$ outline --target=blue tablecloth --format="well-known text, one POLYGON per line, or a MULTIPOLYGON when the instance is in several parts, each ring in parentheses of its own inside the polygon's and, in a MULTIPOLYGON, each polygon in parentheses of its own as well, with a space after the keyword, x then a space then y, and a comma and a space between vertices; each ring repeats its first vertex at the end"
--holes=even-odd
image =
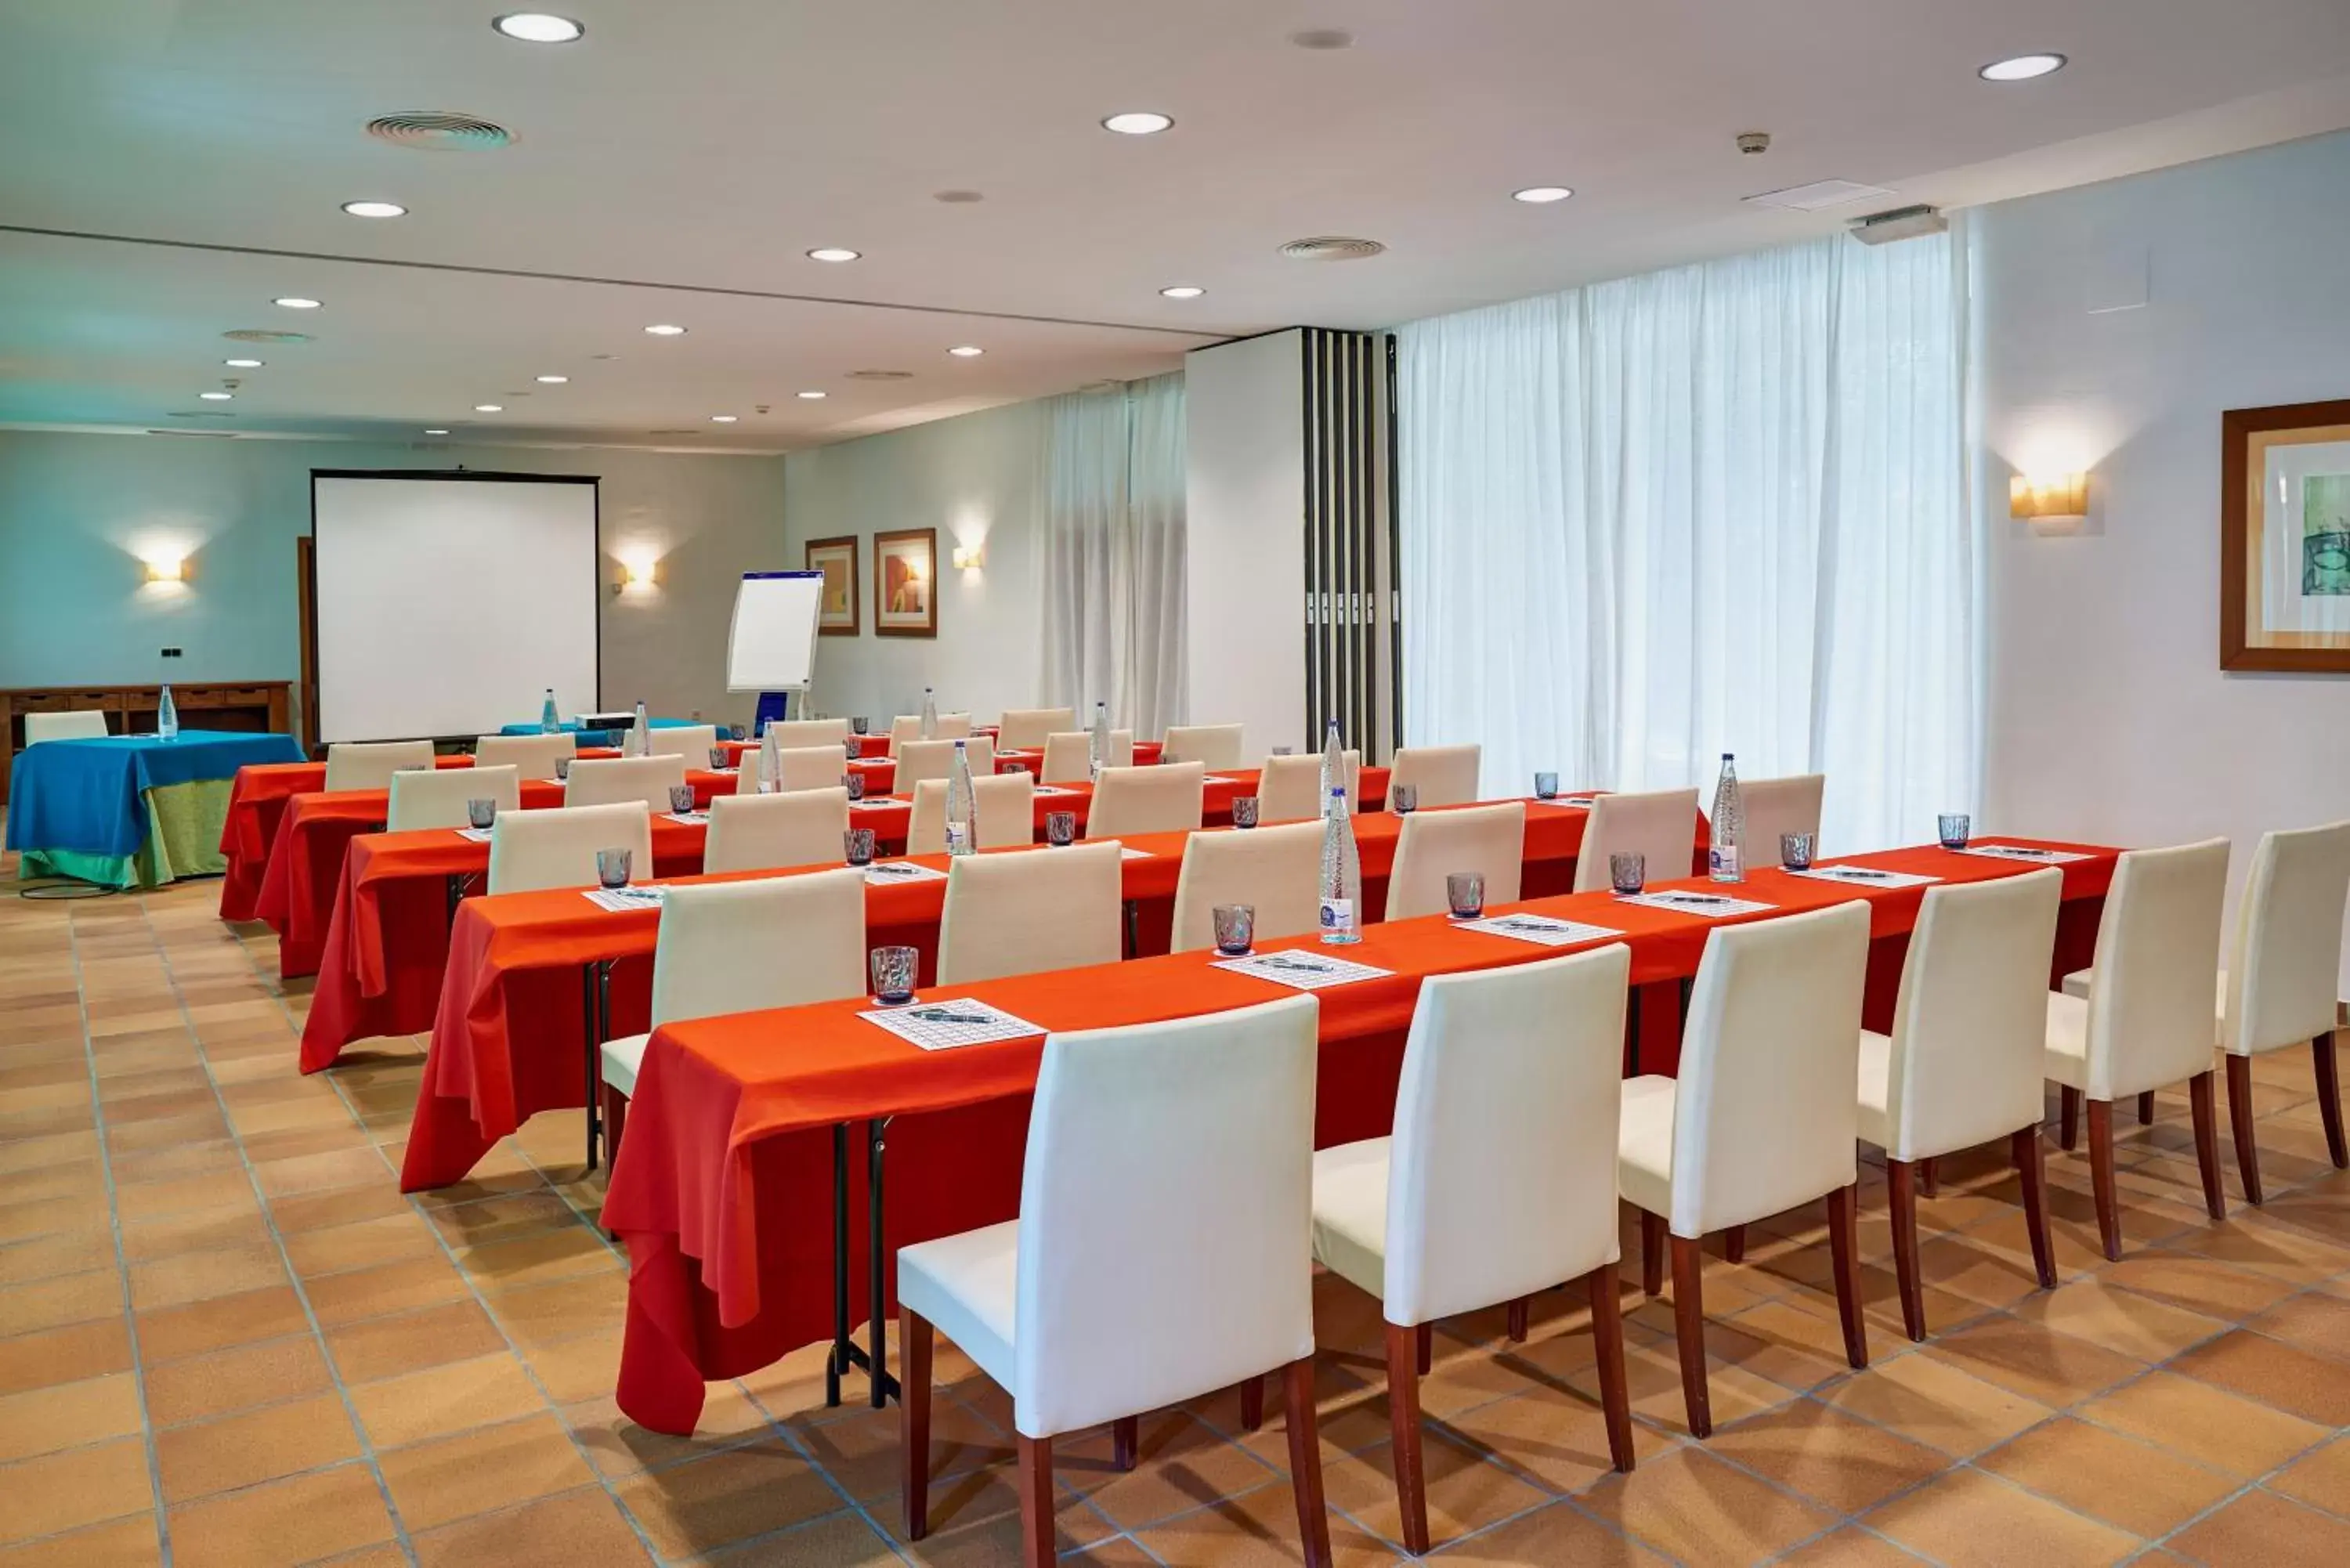
MULTIPOLYGON (((578 745, 591 747, 619 745, 620 730, 585 728, 577 719, 563 721, 562 729, 575 735, 578 745)), ((536 722, 505 724, 499 732, 507 735, 525 735, 543 732, 541 724, 536 722)), ((652 718, 648 721, 650 727, 681 727, 707 722, 668 718, 652 718)))
POLYGON ((208 779, 233 779, 238 769, 248 764, 303 762, 303 753, 290 734, 184 731, 171 742, 151 734, 47 741, 28 747, 15 759, 6 817, 5 846, 13 850, 57 850, 110 857, 135 855, 147 836, 148 816, 141 796, 150 789, 208 779))

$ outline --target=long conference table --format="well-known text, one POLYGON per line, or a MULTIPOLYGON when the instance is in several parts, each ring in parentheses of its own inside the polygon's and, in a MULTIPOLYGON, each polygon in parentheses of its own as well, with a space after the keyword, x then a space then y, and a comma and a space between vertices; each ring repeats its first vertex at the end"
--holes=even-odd
MULTIPOLYGON (((893 1292, 884 1262, 899 1247, 1016 1216, 1029 1105, 1045 1033, 1166 1021, 1260 1003, 1288 993, 1281 984, 1217 968, 1213 952, 1190 952, 931 991, 925 1001, 978 999, 1037 1026, 1024 1038, 928 1053, 858 1016, 872 1005, 862 1000, 677 1023, 655 1030, 640 1070, 601 1219, 625 1242, 632 1265, 618 1402, 633 1420, 664 1433, 691 1432, 709 1381, 743 1376, 872 1312, 877 1372, 893 1292), (847 1128, 868 1128, 868 1179, 863 1189, 847 1179, 847 1128), (880 1198, 879 1151, 886 1141, 889 1179, 878 1226, 865 1194, 880 1198)), ((1317 1147, 1388 1133, 1409 1025, 1421 979, 1572 952, 1465 929, 1438 916, 1369 926, 1341 957, 1387 972, 1320 991, 1317 1147)), ((1759 870, 1736 892, 1770 909, 1731 919, 1771 919, 1860 898, 1870 906, 1872 940, 1866 1016, 1878 1028, 1890 1017, 1907 940, 1926 888, 1830 882, 1759 870)), ((1530 899, 1508 908, 1607 927, 1632 946, 1635 993, 1675 992, 1694 973, 1715 918, 1624 902, 1600 892, 1530 899)), ((2064 895, 2050 981, 2088 961, 2117 851, 2099 846, 2004 841, 2077 856, 2061 864, 2064 895)), ((1963 883, 2022 873, 2033 865, 1926 846, 1842 858, 1839 863, 1963 883)), ((1263 946, 1330 952, 1307 938, 1263 946)))

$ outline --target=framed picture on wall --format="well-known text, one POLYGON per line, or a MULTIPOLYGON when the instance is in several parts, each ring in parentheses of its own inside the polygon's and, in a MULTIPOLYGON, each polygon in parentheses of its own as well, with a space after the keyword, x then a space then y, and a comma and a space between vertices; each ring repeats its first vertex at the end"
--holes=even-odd
POLYGON ((2223 414, 2221 534, 2221 667, 2230 670, 2350 673, 2350 400, 2232 410, 2223 414))
POLYGON ((854 535, 808 541, 806 545, 805 568, 823 572, 824 585, 817 622, 820 636, 854 636, 859 631, 858 541, 854 535))
POLYGON ((936 529, 920 529, 878 533, 874 535, 875 628, 876 635, 931 638, 936 637, 936 529))

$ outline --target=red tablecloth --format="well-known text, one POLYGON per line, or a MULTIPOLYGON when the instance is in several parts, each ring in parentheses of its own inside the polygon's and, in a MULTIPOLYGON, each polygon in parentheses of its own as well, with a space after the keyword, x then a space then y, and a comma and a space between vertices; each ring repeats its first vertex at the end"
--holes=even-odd
MULTIPOLYGON (((611 1033, 624 1035, 648 1028, 650 969, 660 919, 656 910, 607 912, 574 889, 467 899, 452 928, 423 1082, 401 1177, 404 1189, 415 1190, 460 1181, 495 1142, 538 1111, 578 1107, 585 1096, 581 970, 598 961, 613 962, 611 1033)), ((1164 953, 1170 945, 1172 905, 1187 833, 1138 836, 1126 843, 1149 856, 1124 863, 1123 894, 1139 907, 1142 953, 1164 953)), ((915 946, 921 953, 920 981, 932 980, 944 882, 877 886, 868 892, 867 944, 915 946)), ((1532 894, 1569 888, 1587 815, 1581 811, 1530 807, 1523 877, 1532 894)), ((1358 836, 1367 910, 1378 911, 1400 830, 1400 818, 1375 813, 1360 818, 1358 836)), ((943 870, 945 857, 917 858, 943 870)), ((745 877, 805 874, 754 871, 745 877)))
MULTIPOLYGON (((890 1116, 888 1234, 892 1248, 1015 1215, 1027 1114, 1042 1037, 926 1054, 858 1018, 860 1001, 681 1023, 657 1031, 642 1066, 602 1220, 624 1240, 631 1261, 629 1309, 618 1393, 624 1412, 654 1430, 689 1432, 698 1417, 706 1380, 738 1376, 830 1334, 832 1127, 890 1116)), ((1391 974, 1321 992, 1316 1144, 1325 1147, 1388 1131, 1404 1038, 1422 977, 1549 957, 1558 950, 1457 929, 1440 917, 1371 927, 1347 956, 1391 974)), ((1076 1030, 1197 1015, 1287 995, 1282 988, 1211 967, 1212 954, 1191 953, 955 988, 1050 1030, 1076 1030)), ((1621 929, 1633 947, 1633 983, 1649 987, 1693 974, 1713 920, 1626 904, 1600 892, 1535 900, 1520 907, 1621 929)), ((1767 871, 1752 876, 1742 891, 1789 914, 1861 898, 1872 906, 1871 1007, 1883 1014, 1924 888, 1876 891, 1767 871)), ((2067 901, 2054 971, 2082 962, 2117 851, 2066 845, 2091 857, 2063 867, 2067 901)), ((1850 858, 1960 882, 2017 874, 2024 866, 1924 848, 1850 858)), ((851 1193, 851 1237, 865 1234, 860 1189, 851 1193)), ((865 1292, 853 1283, 852 1318, 865 1314, 865 1292)), ((866 1277, 862 1259, 851 1258, 851 1282, 866 1277)))
MULTIPOLYGON (((889 759, 889 736, 885 733, 847 737, 858 743, 860 756, 867 759, 889 759)), ((754 739, 738 740, 728 739, 718 742, 733 753, 738 762, 744 752, 756 752, 761 742, 754 739)))
MULTIPOLYGON (((219 847, 226 862, 219 914, 225 920, 254 920, 265 866, 288 800, 295 795, 322 792, 326 765, 321 763, 255 764, 239 769, 233 782, 219 847)), ((436 757, 436 767, 471 766, 471 756, 436 757)))

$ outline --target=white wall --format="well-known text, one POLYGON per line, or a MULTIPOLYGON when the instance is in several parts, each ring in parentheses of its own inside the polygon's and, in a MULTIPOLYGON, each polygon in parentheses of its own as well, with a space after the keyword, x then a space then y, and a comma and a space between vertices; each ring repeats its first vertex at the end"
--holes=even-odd
POLYGON ((917 712, 924 686, 935 686, 941 711, 969 711, 987 722, 1008 707, 1035 706, 1042 672, 1039 612, 1047 403, 1039 400, 977 412, 792 454, 783 460, 789 566, 800 566, 806 540, 850 535, 858 537, 859 634, 819 639, 813 702, 822 712, 870 716, 878 728, 892 714, 917 712), (873 628, 873 533, 935 527, 941 580, 935 639, 875 636, 873 628), (984 566, 958 571, 951 566, 953 548, 984 544, 984 566))
MULTIPOLYGON (((553 451, 0 431, 0 687, 173 680, 299 680, 295 541, 309 529, 310 469, 445 468, 598 474, 608 583, 628 557, 657 558, 657 587, 605 600, 601 623, 603 703, 645 700, 657 711, 747 722, 755 698, 724 692, 724 643, 734 584, 742 572, 784 566, 783 468, 779 459, 657 454, 608 450, 553 451), (141 555, 185 554, 187 582, 146 584, 141 555), (157 651, 168 644, 185 649, 168 668, 157 651)), ((595 693, 557 693, 567 708, 587 705, 595 693)))
POLYGON ((1976 213, 1982 427, 1989 453, 1981 493, 1989 548, 1991 622, 1984 818, 1996 829, 2146 846, 2224 834, 2232 839, 2238 886, 2262 831, 2350 817, 2350 677, 2222 674, 2218 662, 2220 413, 2231 408, 2350 398, 2350 135, 2338 135, 1990 207, 1976 213), (2077 537, 2037 538, 2005 516, 2010 468, 2090 471, 2093 516, 2077 537), (2113 299, 2142 261, 2150 285, 2145 307, 2090 314, 2091 296, 2113 299))
POLYGON ((1261 754, 1278 743, 1309 747, 1315 739, 1306 734, 1303 538, 1305 474, 1301 334, 1295 329, 1188 353, 1185 365, 1188 426, 1188 708, 1194 722, 1242 722, 1250 755, 1261 754))

